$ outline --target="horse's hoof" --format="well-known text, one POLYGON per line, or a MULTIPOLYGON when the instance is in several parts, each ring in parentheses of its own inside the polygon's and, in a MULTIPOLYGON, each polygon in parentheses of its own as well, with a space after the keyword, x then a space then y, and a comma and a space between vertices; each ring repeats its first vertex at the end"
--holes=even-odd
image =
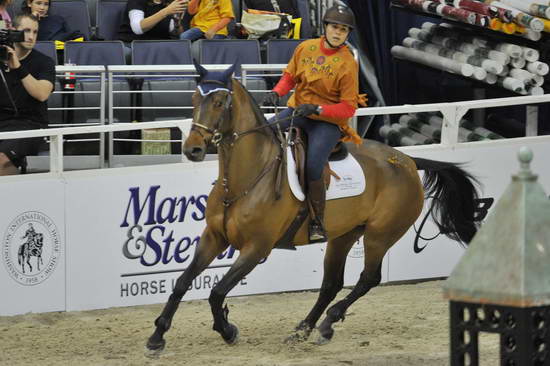
POLYGON ((147 350, 150 355, 157 355, 163 351, 165 347, 166 343, 166 341, 162 338, 159 340, 154 339, 154 336, 151 336, 148 340, 146 346, 147 350))
POLYGON ((307 328, 305 329, 301 329, 297 328, 294 333, 285 339, 284 343, 289 344, 293 344, 302 342, 306 341, 309 337, 311 333, 311 329, 307 328))
POLYGON ((327 338, 323 336, 323 335, 319 335, 319 336, 316 342, 314 343, 321 346, 322 345, 326 345, 326 344, 330 343, 332 335, 330 338, 327 338))
POLYGON ((321 324, 318 329, 318 330, 320 334, 317 344, 325 344, 329 342, 332 338, 334 334, 334 331, 332 327, 332 322, 328 321, 325 319, 321 324))
POLYGON ((224 329, 222 336, 225 342, 230 345, 237 343, 239 335, 239 332, 238 327, 228 322, 228 326, 224 329))

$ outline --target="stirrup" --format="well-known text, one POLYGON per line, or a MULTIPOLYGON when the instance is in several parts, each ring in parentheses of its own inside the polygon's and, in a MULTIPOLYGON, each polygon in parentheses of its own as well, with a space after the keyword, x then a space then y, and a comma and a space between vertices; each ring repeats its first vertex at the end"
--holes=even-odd
POLYGON ((328 239, 326 235, 326 233, 322 226, 319 223, 313 222, 309 224, 309 239, 310 243, 326 242, 328 239))

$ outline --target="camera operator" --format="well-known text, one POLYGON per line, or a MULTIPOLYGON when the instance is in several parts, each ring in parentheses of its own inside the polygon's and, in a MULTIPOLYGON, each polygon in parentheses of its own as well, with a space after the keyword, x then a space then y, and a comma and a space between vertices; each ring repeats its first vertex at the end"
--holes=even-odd
MULTIPOLYGON (((49 57, 33 49, 36 43, 38 31, 38 21, 32 14, 20 14, 13 19, 13 26, 15 30, 24 32, 24 41, 1 45, 0 46, 5 48, 2 53, 6 54, 5 60, 0 60, 2 77, 0 81, 0 132, 46 128, 48 123, 47 108, 47 100, 54 89, 55 77, 55 68, 54 61, 49 57)), ((43 138, 36 138, 1 140, 0 136, 0 175, 18 174, 20 169, 24 171, 26 162, 25 157, 29 155, 36 155, 43 138)))

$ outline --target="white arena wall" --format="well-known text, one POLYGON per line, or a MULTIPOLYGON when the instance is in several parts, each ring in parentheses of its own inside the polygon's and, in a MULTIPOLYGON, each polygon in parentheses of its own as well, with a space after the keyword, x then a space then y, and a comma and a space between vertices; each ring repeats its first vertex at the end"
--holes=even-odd
MULTIPOLYGON (((0 256, 0 286, 1 290, 0 315, 11 315, 30 312, 67 311, 158 303, 166 300, 176 279, 189 263, 199 236, 204 226, 204 208, 206 197, 217 174, 217 161, 200 162, 51 173, 0 178, 0 234, 2 249, 0 256), (30 222, 44 236, 43 263, 32 271, 26 266, 24 275, 18 260, 18 250, 30 222), (136 241, 142 235, 148 243, 136 241)), ((550 170, 546 159, 550 154, 550 135, 485 142, 407 147, 399 149, 412 156, 444 161, 461 162, 483 183, 482 197, 498 200, 519 167, 516 155, 520 146, 528 146, 535 152, 532 167, 546 191, 550 193, 550 170)), ((317 244, 301 247, 296 251, 276 250, 232 291, 230 296, 320 288, 324 245, 317 244)), ((448 276, 465 249, 441 235, 430 241, 420 239, 415 245, 416 232, 412 229, 392 248, 384 260, 383 282, 432 278, 448 276)), ((184 300, 207 298, 212 287, 225 273, 238 254, 230 250, 217 259, 194 283, 184 300)), ((353 285, 363 267, 364 254, 361 243, 356 243, 348 256, 344 285, 353 285)), ((435 226, 429 219, 421 230, 422 237, 429 238, 437 234, 435 226)), ((422 213, 415 226, 419 228, 426 213, 422 213)), ((31 257, 31 265, 36 266, 37 257, 31 257)))

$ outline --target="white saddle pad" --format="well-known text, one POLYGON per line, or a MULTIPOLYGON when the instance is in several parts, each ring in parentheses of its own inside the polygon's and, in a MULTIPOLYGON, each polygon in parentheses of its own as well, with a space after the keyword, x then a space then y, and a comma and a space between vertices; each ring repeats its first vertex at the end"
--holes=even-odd
MULTIPOLYGON (((330 167, 341 179, 339 180, 332 176, 326 196, 327 200, 349 197, 359 195, 364 192, 366 185, 366 179, 363 170, 355 158, 350 153, 344 160, 329 162, 330 167)), ((287 174, 290 187, 293 194, 299 201, 304 201, 305 195, 299 184, 298 176, 296 172, 296 164, 293 158, 290 147, 287 147, 287 174)))

